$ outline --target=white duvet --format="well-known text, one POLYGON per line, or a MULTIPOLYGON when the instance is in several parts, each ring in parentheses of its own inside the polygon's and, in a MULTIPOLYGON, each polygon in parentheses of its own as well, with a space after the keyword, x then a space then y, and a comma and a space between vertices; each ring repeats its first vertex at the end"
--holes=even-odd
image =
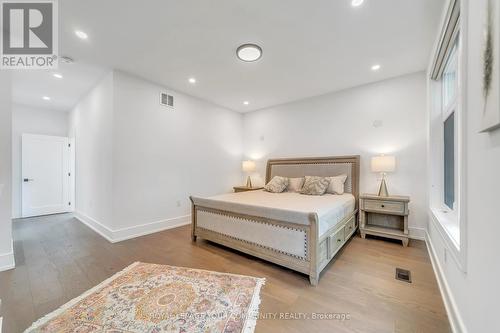
POLYGON ((201 198, 193 197, 194 203, 201 206, 211 208, 224 210, 248 215, 257 216, 288 222, 303 224, 309 224, 311 212, 317 214, 319 221, 319 236, 323 235, 326 231, 338 224, 342 219, 353 212, 355 208, 355 199, 353 195, 349 193, 345 193, 341 195, 329 194, 318 196, 305 195, 294 192, 272 193, 262 190, 252 191, 219 195, 206 198, 201 198))

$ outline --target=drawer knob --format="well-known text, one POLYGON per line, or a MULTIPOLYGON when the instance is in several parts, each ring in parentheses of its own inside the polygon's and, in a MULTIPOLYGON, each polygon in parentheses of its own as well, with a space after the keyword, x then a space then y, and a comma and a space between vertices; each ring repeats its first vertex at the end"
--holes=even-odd
POLYGON ((341 239, 337 239, 337 242, 341 242, 342 240, 341 239))
POLYGON ((380 206, 383 208, 386 206, 383 204, 380 206))

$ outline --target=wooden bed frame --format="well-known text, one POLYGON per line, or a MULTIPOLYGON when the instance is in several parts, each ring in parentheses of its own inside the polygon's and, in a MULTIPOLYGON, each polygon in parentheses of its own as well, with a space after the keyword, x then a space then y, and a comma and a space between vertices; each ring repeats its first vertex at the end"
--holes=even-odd
MULTIPOLYGON (((319 221, 316 213, 309 213, 309 225, 269 219, 263 217, 246 215, 234 212, 199 206, 195 204, 192 197, 192 241, 196 241, 197 236, 263 259, 308 275, 311 283, 314 286, 318 284, 320 273, 358 228, 356 216, 358 212, 360 156, 343 156, 341 157, 299 158, 285 159, 276 159, 268 160, 266 172, 266 184, 273 174, 273 168, 295 165, 308 175, 316 175, 307 173, 308 166, 313 170, 316 165, 325 168, 345 163, 350 170, 350 192, 354 195, 356 204, 354 211, 339 223, 319 237, 319 221), (300 258, 274 249, 219 233, 197 226, 197 216, 200 211, 216 214, 231 218, 236 218, 257 223, 267 224, 304 232, 306 236, 304 244, 306 248, 306 257, 300 258)), ((293 174, 288 177, 296 177, 299 175, 293 174)))

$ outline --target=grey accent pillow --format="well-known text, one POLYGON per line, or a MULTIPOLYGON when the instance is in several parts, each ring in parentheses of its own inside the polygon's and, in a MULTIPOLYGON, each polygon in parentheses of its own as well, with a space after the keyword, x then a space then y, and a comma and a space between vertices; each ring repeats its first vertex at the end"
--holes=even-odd
POLYGON ((289 179, 286 177, 274 176, 269 183, 267 183, 264 187, 265 190, 269 192, 276 193, 280 193, 284 191, 287 187, 289 183, 289 179))
POLYGON ((301 191, 300 192, 301 194, 312 195, 323 195, 326 191, 327 190, 330 183, 330 179, 327 177, 310 176, 306 176, 304 184, 301 191))

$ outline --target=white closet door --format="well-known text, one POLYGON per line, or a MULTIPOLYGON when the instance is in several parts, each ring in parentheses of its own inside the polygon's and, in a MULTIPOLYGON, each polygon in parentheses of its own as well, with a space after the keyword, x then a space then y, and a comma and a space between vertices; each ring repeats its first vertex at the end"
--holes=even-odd
POLYGON ((67 212, 71 210, 70 193, 70 156, 69 138, 65 137, 48 136, 42 135, 23 134, 22 139, 22 213, 24 217, 43 215, 67 212))

